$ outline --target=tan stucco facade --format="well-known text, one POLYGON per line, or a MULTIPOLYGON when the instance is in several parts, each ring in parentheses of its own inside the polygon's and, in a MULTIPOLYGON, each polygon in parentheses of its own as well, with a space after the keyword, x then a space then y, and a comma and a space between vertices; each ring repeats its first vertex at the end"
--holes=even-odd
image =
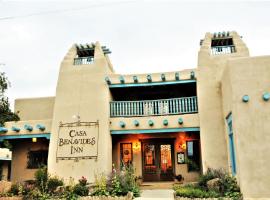
MULTIPOLYGON (((108 56, 108 50, 97 42, 85 45, 73 45, 64 58, 60 67, 55 97, 21 99, 15 100, 15 110, 19 115, 21 120, 17 122, 7 122, 5 126, 6 130, 0 138, 11 140, 15 146, 13 153, 11 177, 12 181, 23 181, 33 178, 34 170, 26 169, 27 153, 31 148, 36 149, 41 148, 48 149, 48 168, 49 172, 63 178, 67 181, 71 178, 78 180, 82 175, 92 182, 96 173, 110 174, 113 164, 120 170, 121 155, 130 151, 121 152, 121 143, 132 144, 132 162, 135 168, 135 175, 145 177, 148 152, 142 147, 147 143, 163 145, 162 141, 169 141, 172 155, 171 162, 174 175, 182 175, 186 182, 196 181, 200 173, 206 172, 207 168, 224 169, 236 177, 243 193, 245 199, 270 199, 270 192, 270 168, 269 125, 270 113, 268 95, 270 91, 270 56, 250 57, 248 49, 240 36, 235 32, 216 34, 206 33, 198 53, 198 66, 193 69, 172 72, 122 75, 115 73, 108 56), (187 149, 192 147, 183 147, 190 141, 197 141, 201 148, 195 152, 200 167, 200 171, 190 171, 187 163, 178 163, 178 156, 181 152, 186 158, 195 153, 187 149), (94 154, 85 154, 84 150, 93 148, 94 154), (229 124, 228 119, 232 120, 232 130, 228 128, 229 124), (31 142, 31 138, 37 138, 37 142, 31 142), (94 125, 88 129, 90 122, 94 125), (58 157, 60 149, 62 157, 58 157), (234 154, 235 162, 231 161, 234 154)), ((155 167, 159 167, 157 163, 162 161, 161 149, 157 149, 156 154, 155 167)), ((163 160, 165 164, 169 160, 163 160)))

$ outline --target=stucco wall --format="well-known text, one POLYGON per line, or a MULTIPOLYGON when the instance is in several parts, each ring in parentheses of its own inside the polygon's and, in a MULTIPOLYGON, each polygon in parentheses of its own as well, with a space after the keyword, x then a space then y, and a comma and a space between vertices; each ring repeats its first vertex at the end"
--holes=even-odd
POLYGON ((237 176, 243 193, 245 198, 270 198, 270 173, 269 169, 270 165, 270 146, 268 145, 270 141, 269 131, 270 127, 270 101, 264 101, 262 98, 263 93, 270 92, 270 83, 269 79, 270 73, 270 56, 264 56, 260 57, 257 57, 233 59, 228 62, 228 71, 231 81, 229 83, 224 76, 223 88, 224 94, 224 118, 231 106, 236 153, 237 176), (247 103, 242 102, 243 95, 249 95, 250 99, 247 103), (231 87, 231 94, 227 88, 227 87, 231 87))
POLYGON ((203 170, 205 171, 209 168, 221 168, 228 169, 228 162, 227 149, 225 137, 225 128, 223 116, 223 111, 221 97, 222 99, 221 90, 221 83, 220 83, 222 74, 228 59, 235 57, 240 57, 249 56, 248 50, 238 34, 230 32, 236 47, 236 53, 220 55, 211 55, 211 42, 212 34, 208 33, 206 35, 198 55, 197 89, 198 101, 198 107, 200 115, 201 146, 202 150, 202 158, 203 170))
POLYGON ((36 171, 36 169, 27 169, 27 155, 29 151, 42 150, 46 150, 48 149, 49 141, 46 139, 37 138, 37 142, 33 143, 31 139, 25 139, 15 140, 12 142, 13 148, 12 160, 11 167, 11 181, 14 182, 21 182, 27 180, 33 180, 34 178, 34 174, 36 171))
MULTIPOLYGON (((110 66, 100 47, 99 43, 95 43, 95 59, 94 63, 85 65, 72 65, 77 54, 75 46, 72 47, 65 57, 61 65, 56 92, 54 111, 50 144, 48 166, 49 172, 64 178, 67 183, 69 181, 69 177, 73 177, 75 181, 84 176, 91 182, 93 182, 95 173, 99 173, 103 172, 108 173, 111 171, 112 158, 111 137, 109 129, 109 107, 110 95, 108 87, 104 79, 106 75, 112 73, 110 66), (80 120, 86 122, 92 122, 99 121, 98 159, 80 159, 77 163, 73 160, 60 160, 56 162, 59 124, 60 122, 67 123, 76 121, 77 120, 71 117, 75 115, 80 116, 80 120)), ((69 150, 65 154, 70 155, 69 150)))
POLYGON ((20 120, 24 121, 29 120, 35 120, 52 119, 53 115, 53 113, 54 101, 55 97, 42 97, 38 98, 34 98, 16 99, 15 102, 15 107, 14 111, 19 114, 20 120))

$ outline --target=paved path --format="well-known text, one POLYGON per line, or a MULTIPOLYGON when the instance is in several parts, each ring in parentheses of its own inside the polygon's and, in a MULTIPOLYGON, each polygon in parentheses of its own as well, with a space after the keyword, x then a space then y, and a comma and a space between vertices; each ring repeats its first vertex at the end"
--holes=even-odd
POLYGON ((155 189, 151 190, 142 190, 141 197, 136 198, 133 200, 172 200, 174 199, 173 194, 173 190, 171 189, 155 189))

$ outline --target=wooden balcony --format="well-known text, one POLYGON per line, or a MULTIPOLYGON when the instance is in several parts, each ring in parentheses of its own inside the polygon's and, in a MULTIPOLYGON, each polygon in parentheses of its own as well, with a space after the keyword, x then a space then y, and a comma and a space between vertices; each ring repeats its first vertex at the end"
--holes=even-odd
POLYGON ((110 102, 110 116, 113 117, 125 117, 146 116, 150 116, 173 115, 185 114, 194 113, 198 113, 197 98, 198 97, 194 96, 192 97, 177 98, 167 99, 154 100, 134 101, 116 101, 110 102))

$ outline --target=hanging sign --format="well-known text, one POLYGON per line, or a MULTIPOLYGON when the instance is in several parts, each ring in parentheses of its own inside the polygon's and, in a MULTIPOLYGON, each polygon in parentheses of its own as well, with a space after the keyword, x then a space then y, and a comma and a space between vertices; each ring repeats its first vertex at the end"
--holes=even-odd
POLYGON ((98 131, 99 126, 98 122, 77 122, 73 123, 60 123, 59 128, 58 135, 56 160, 70 160, 75 159, 73 160, 86 159, 90 159, 94 158, 97 159, 98 151, 98 131))

